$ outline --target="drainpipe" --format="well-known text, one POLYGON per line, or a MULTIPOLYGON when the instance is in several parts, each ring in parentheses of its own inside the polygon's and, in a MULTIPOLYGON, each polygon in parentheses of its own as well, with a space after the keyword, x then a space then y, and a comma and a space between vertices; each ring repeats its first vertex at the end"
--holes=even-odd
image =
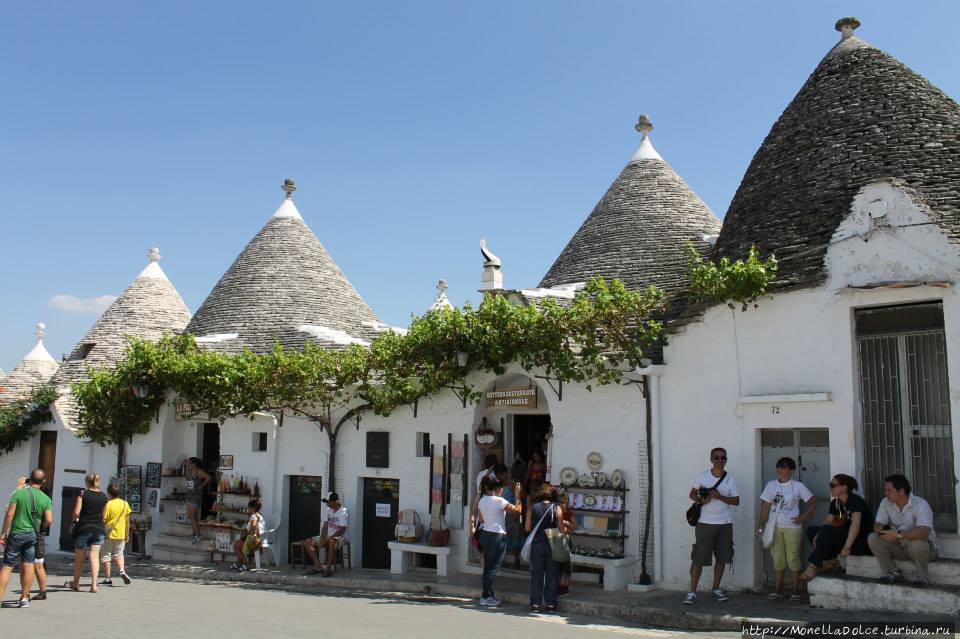
POLYGON ((652 431, 653 441, 653 454, 654 497, 653 502, 655 552, 655 583, 662 583, 664 578, 664 547, 663 524, 663 486, 661 432, 660 390, 659 375, 650 375, 649 393, 651 400, 652 431))
MULTIPOLYGON (((276 415, 271 415, 274 425, 274 461, 273 465, 274 469, 272 502, 276 513, 282 513, 283 509, 280 500, 283 497, 278 494, 280 491, 278 475, 279 475, 279 462, 278 464, 280 444, 279 443, 281 430, 279 420, 276 415)), ((272 522, 274 526, 277 522, 272 522)))

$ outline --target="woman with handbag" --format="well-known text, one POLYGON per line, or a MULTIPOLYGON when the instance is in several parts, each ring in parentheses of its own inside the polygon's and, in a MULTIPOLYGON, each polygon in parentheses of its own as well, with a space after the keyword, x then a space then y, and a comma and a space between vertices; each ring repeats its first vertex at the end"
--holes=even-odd
POLYGON ((802 567, 801 551, 803 535, 802 523, 813 514, 817 499, 802 482, 792 479, 797 464, 791 457, 782 457, 776 463, 776 478, 767 483, 760 496, 761 509, 757 533, 765 548, 769 549, 772 557, 775 580, 774 591, 767 597, 772 600, 781 598, 785 571, 788 567, 793 577, 791 600, 800 600, 799 580, 802 567), (800 502, 807 504, 804 513, 800 513, 800 502))
POLYGON ((525 527, 529 534, 528 541, 531 566, 530 607, 532 612, 554 612, 557 608, 557 598, 559 590, 560 565, 556 559, 552 544, 551 537, 567 532, 557 490, 553 485, 545 482, 534 496, 525 527))
POLYGON ((521 509, 520 503, 511 503, 502 497, 504 483, 498 478, 494 476, 483 479, 482 486, 485 494, 479 501, 478 508, 481 521, 479 527, 471 526, 471 534, 478 534, 483 557, 482 592, 480 602, 481 606, 496 607, 502 602, 495 597, 493 585, 501 563, 505 555, 507 546, 506 513, 519 513, 521 509))
POLYGON ((856 479, 848 475, 838 473, 830 481, 831 501, 826 522, 818 528, 814 527, 808 528, 807 535, 813 545, 808 567, 800 577, 802 581, 811 581, 826 562, 833 560, 839 556, 846 557, 850 555, 871 555, 867 539, 873 528, 873 513, 866 501, 853 491, 859 489, 856 479))
POLYGON ((250 500, 248 504, 250 516, 242 536, 234 544, 234 549, 238 560, 231 565, 231 569, 241 572, 249 571, 248 561, 250 556, 261 548, 266 527, 264 518, 260 513, 262 502, 256 498, 250 500))
POLYGON ((86 489, 77 497, 73 514, 73 526, 72 535, 75 551, 73 579, 64 586, 79 593, 79 584, 85 558, 89 556, 90 570, 92 578, 90 592, 97 593, 97 581, 100 565, 100 549, 106 537, 106 531, 104 521, 104 513, 108 500, 106 496, 100 489, 100 474, 90 473, 85 477, 86 489))

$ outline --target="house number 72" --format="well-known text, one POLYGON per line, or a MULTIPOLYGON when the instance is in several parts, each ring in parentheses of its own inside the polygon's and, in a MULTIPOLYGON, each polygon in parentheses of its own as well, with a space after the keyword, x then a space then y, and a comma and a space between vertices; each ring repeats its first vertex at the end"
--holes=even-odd
POLYGON ((772 414, 780 414, 780 407, 778 406, 772 406, 771 409, 772 414))

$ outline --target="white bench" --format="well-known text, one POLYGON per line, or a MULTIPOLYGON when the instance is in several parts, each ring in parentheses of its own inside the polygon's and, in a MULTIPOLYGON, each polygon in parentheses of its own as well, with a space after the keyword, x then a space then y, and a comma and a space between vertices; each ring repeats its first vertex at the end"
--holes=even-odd
POLYGON ((624 590, 633 578, 633 568, 637 561, 636 557, 630 556, 614 559, 574 554, 571 555, 573 566, 584 565, 603 568, 603 587, 605 591, 615 591, 624 590))
POLYGON ((391 574, 403 574, 411 569, 413 562, 413 554, 426 554, 436 556, 436 566, 437 577, 446 577, 448 573, 448 557, 451 552, 451 548, 446 546, 436 547, 424 544, 406 543, 395 541, 390 541, 387 546, 391 552, 391 574))

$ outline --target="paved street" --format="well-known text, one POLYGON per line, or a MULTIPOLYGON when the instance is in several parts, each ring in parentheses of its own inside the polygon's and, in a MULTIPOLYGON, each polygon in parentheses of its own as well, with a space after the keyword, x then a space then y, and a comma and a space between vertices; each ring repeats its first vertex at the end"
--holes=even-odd
MULTIPOLYGON (((548 635, 553 639, 607 637, 646 637, 664 639, 694 634, 621 625, 603 620, 559 616, 529 616, 524 609, 509 605, 495 611, 480 609, 473 602, 455 598, 354 595, 335 596, 301 593, 235 584, 175 582, 139 579, 130 586, 102 587, 99 594, 65 592, 60 588, 67 576, 50 577, 53 585, 48 601, 35 602, 27 610, 14 609, 16 594, 8 589, 0 624, 1 628, 35 628, 34 635, 75 639, 131 636, 146 639, 208 634, 232 639, 278 637, 348 637, 352 639, 379 638, 392 636, 424 639, 475 638, 494 639, 548 635)), ((700 637, 732 637, 740 633, 696 634, 700 637)), ((89 586, 88 577, 81 584, 89 586)))

